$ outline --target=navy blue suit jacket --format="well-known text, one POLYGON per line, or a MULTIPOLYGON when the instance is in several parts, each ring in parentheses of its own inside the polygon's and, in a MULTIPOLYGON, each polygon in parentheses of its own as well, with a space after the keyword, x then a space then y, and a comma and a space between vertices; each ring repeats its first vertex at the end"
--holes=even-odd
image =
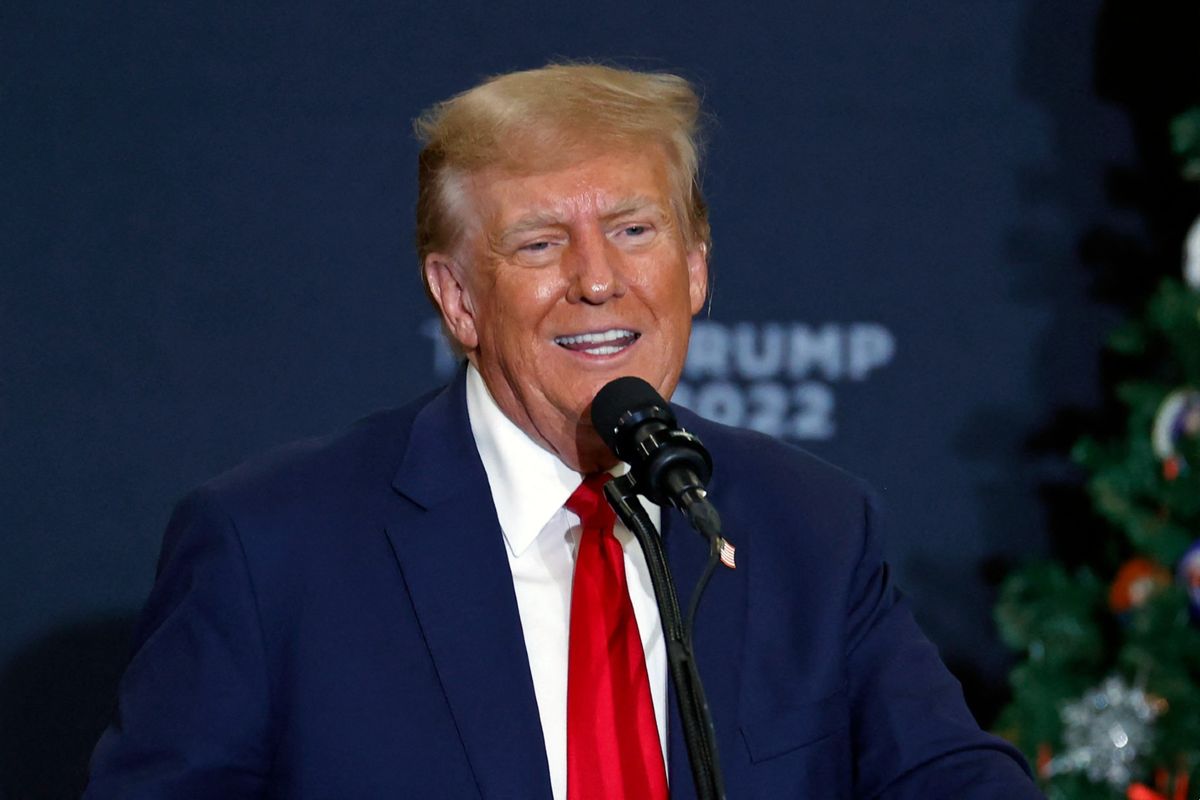
MULTIPOLYGON (((211 481, 181 501, 166 532, 157 578, 137 632, 135 652, 121 685, 118 715, 95 751, 87 798, 337 798, 551 798, 545 751, 508 563, 485 474, 469 431, 462 374, 449 388, 398 410, 380 413, 333 437, 293 445, 211 481)), ((1040 798, 1013 748, 981 732, 966 709, 960 691, 889 581, 870 495, 859 481, 800 451, 754 433, 714 425, 680 410, 681 421, 708 445, 717 466, 710 493, 737 548, 737 569, 716 572, 698 614, 695 647, 711 707, 729 798, 1040 798)), ((663 512, 663 534, 675 580, 686 597, 701 570, 707 548, 676 511, 663 512)), ((673 798, 695 797, 673 697, 669 700, 669 779, 673 798)))

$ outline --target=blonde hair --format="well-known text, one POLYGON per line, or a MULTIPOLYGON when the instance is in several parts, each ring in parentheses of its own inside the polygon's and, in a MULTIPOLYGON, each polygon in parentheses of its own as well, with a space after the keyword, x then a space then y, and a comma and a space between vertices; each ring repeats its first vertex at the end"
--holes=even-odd
POLYGON ((593 64, 567 63, 500 75, 428 109, 413 124, 423 147, 419 156, 416 237, 417 257, 422 265, 430 252, 453 251, 464 235, 467 213, 463 206, 462 180, 468 175, 493 167, 519 174, 556 169, 585 154, 660 144, 667 157, 675 212, 689 248, 698 244, 711 249, 707 208, 700 189, 699 170, 701 145, 699 135, 700 99, 687 80, 669 73, 648 73, 593 64))

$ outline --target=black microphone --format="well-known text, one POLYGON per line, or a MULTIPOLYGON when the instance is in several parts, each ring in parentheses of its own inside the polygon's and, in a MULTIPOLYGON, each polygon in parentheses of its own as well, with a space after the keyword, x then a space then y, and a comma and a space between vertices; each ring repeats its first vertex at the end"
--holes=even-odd
POLYGON ((652 386, 640 378, 630 376, 615 379, 604 386, 594 398, 591 409, 591 421, 604 442, 619 459, 628 463, 638 492, 660 506, 671 504, 685 512, 696 529, 708 537, 720 537, 720 520, 715 508, 706 499, 706 485, 712 473, 712 459, 707 450, 697 437, 681 428, 668 404, 652 386))

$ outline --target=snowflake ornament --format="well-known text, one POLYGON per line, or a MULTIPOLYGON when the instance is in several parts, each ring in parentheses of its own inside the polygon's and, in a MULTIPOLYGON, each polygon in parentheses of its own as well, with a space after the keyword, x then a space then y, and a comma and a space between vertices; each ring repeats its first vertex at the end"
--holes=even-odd
POLYGON ((1060 713, 1064 726, 1065 752, 1051 759, 1042 770, 1046 777, 1064 773, 1083 773, 1094 783, 1104 782, 1122 791, 1131 783, 1135 762, 1149 747, 1153 738, 1153 723, 1165 710, 1165 701, 1146 693, 1140 688, 1130 686, 1119 677, 1110 676, 1099 686, 1088 691, 1079 699, 1064 706, 1060 713))

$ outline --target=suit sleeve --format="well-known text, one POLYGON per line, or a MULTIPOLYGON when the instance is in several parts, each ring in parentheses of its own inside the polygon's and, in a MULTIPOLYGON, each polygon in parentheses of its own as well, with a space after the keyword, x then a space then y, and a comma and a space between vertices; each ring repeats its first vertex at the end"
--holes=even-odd
POLYGON ((269 691, 262 631, 251 578, 236 526, 209 493, 201 490, 179 503, 165 533, 156 581, 135 633, 134 653, 121 683, 115 720, 102 736, 93 755, 85 800, 130 800, 210 798, 233 800, 262 797, 269 763, 269 691))
POLYGON ((919 629, 905 601, 893 585, 887 565, 883 562, 875 500, 867 499, 864 505, 864 548, 853 575, 848 613, 847 657, 856 768, 856 796, 894 800, 953 798, 959 800, 1031 800, 1043 797, 1030 778, 1023 757, 1011 745, 980 730, 966 706, 959 684, 943 665, 934 646, 919 629))

